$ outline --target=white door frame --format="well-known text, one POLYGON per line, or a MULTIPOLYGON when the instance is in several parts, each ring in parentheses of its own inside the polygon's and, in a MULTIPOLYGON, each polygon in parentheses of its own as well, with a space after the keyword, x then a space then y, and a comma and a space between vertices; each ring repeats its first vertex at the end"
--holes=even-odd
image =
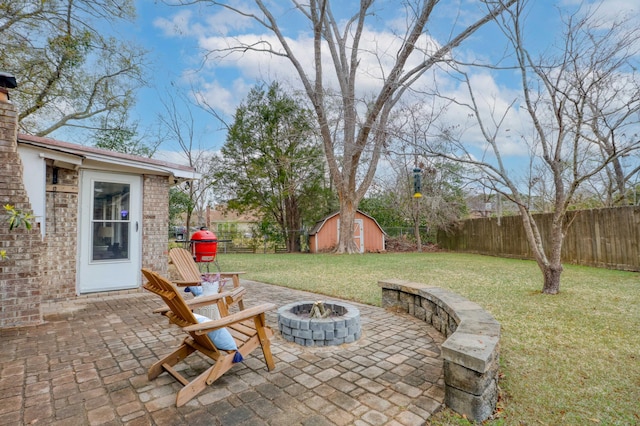
POLYGON ((83 170, 80 174, 80 183, 78 227, 78 262, 76 282, 77 294, 138 288, 141 283, 140 273, 142 252, 141 248, 142 218, 142 180, 139 175, 83 170), (123 188, 123 194, 116 201, 114 196, 111 202, 99 199, 102 188, 123 188), (100 202, 104 205, 96 205, 100 202))

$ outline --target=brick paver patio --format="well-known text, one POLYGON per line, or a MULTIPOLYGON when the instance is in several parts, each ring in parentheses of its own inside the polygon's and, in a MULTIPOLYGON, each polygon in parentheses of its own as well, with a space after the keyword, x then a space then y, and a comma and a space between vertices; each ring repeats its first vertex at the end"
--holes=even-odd
MULTIPOLYGON (((304 347, 286 341, 278 334, 276 311, 268 313, 268 324, 276 331, 271 343, 277 369, 268 373, 259 348, 183 407, 175 408, 176 392, 181 385, 165 373, 149 383, 146 368, 179 343, 185 335, 175 326, 168 326, 166 319, 151 312, 163 302, 156 296, 145 292, 113 295, 97 295, 47 307, 45 325, 0 331, 0 425, 38 424, 49 425, 287 425, 420 425, 442 406, 444 395, 443 367, 439 349, 443 339, 433 328, 408 315, 391 313, 379 308, 351 303, 360 309, 363 335, 356 343, 327 347, 304 347)), ((317 295, 249 281, 242 281, 247 290, 246 306, 268 301, 280 306, 295 301, 323 299, 317 295)), ((187 375, 194 375, 209 365, 205 358, 190 356, 188 364, 178 364, 187 375)))

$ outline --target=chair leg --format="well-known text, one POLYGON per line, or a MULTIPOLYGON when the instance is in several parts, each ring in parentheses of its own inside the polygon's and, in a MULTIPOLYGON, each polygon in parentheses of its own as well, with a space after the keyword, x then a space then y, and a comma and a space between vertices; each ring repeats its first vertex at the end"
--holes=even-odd
POLYGON ((170 354, 163 358, 159 360, 150 367, 148 373, 148 379, 153 380, 165 371, 171 373, 162 366, 165 364, 172 366, 185 359, 189 355, 195 351, 195 349, 183 343, 179 348, 170 354))
POLYGON ((265 328, 266 326, 265 314, 263 313, 254 318, 256 329, 262 350, 268 370, 270 371, 274 369, 275 365, 271 351, 270 344, 270 340, 265 328))
POLYGON ((272 355, 270 347, 270 343, 268 339, 267 338, 266 343, 262 344, 262 351, 267 365, 268 371, 272 371, 275 367, 275 364, 272 355))
POLYGON ((233 366, 233 355, 224 355, 219 358, 215 363, 212 369, 208 370, 208 373, 206 381, 207 385, 210 385, 216 380, 220 377, 233 366))
POLYGON ((177 394, 176 403, 177 407, 184 405, 207 387, 207 385, 210 385, 232 367, 233 363, 233 355, 227 355, 219 357, 215 364, 202 373, 182 388, 177 394))
MULTIPOLYGON (((240 280, 238 274, 234 274, 232 277, 233 285, 234 288, 236 288, 240 287, 240 280)), ((241 298, 238 302, 238 306, 240 310, 244 310, 245 309, 243 300, 241 298)))
POLYGON ((178 391, 176 399, 176 406, 179 407, 185 404, 206 388, 206 379, 209 371, 215 367, 211 367, 190 382, 180 390, 178 391))

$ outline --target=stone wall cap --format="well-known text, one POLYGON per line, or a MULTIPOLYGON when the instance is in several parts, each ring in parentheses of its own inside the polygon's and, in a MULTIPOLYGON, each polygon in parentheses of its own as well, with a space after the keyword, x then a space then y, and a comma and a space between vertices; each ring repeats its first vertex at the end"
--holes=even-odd
POLYGON ((412 294, 420 294, 420 290, 427 289, 435 289, 439 287, 420 283, 414 282, 406 280, 396 279, 387 279, 385 280, 380 280, 378 283, 379 287, 393 290, 397 290, 412 294))
POLYGON ((499 343, 499 336, 495 336, 465 333, 460 331, 456 331, 441 346, 443 358, 448 361, 454 362, 467 368, 480 373, 486 372, 492 364, 495 359, 497 353, 496 348, 499 343))
POLYGON ((458 323, 458 327, 468 327, 474 324, 481 324, 485 327, 495 326, 499 329, 501 324, 489 313, 478 306, 478 309, 468 310, 456 310, 459 321, 458 323))

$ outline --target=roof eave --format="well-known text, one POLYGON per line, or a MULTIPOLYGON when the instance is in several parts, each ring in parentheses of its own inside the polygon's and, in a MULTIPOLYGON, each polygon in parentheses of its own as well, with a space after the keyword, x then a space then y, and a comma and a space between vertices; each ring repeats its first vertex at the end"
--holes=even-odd
POLYGON ((202 177, 193 167, 186 166, 148 158, 105 150, 93 147, 84 146, 31 135, 18 134, 18 143, 28 145, 55 152, 60 152, 68 155, 72 155, 78 157, 78 164, 84 167, 93 163, 96 164, 123 167, 147 173, 173 176, 176 183, 183 182, 189 180, 196 180, 202 177))

